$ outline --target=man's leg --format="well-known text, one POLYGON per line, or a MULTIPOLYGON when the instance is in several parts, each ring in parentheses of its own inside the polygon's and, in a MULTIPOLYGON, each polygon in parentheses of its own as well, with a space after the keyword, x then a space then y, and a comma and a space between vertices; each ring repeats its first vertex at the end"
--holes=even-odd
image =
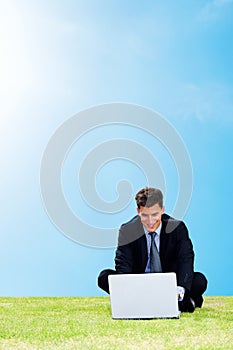
POLYGON ((196 306, 197 307, 201 308, 203 302, 203 298, 202 295, 205 291, 207 287, 207 280, 205 276, 202 273, 198 272, 194 272, 194 274, 191 289, 190 291, 186 291, 184 297, 183 301, 179 302, 179 310, 182 312, 194 312, 196 306))
POLYGON ((206 291, 207 287, 207 280, 205 276, 202 273, 198 272, 194 272, 194 275, 190 292, 190 297, 194 300, 196 308, 197 307, 201 307, 203 302, 203 298, 202 296, 205 291, 206 291))
POLYGON ((98 277, 98 286, 102 289, 109 294, 109 289, 108 276, 110 275, 114 275, 118 273, 114 270, 110 269, 106 269, 102 271, 101 271, 98 277))

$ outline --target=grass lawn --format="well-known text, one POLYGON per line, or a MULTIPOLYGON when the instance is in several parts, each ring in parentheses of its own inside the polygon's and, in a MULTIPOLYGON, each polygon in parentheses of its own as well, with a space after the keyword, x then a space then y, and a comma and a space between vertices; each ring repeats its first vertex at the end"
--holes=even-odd
POLYGON ((109 297, 69 298, 0 298, 0 350, 23 349, 82 349, 109 349, 174 349, 233 349, 233 297, 205 297, 203 309, 198 309, 192 314, 182 314, 180 319, 140 320, 112 320, 110 310, 109 297))

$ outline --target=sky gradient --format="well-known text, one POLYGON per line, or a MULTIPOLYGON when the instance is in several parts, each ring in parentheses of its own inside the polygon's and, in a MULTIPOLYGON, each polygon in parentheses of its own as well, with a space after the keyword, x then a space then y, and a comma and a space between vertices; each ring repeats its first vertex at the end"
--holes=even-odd
MULTIPOLYGON (((125 1, 58 1, 0 0, 0 143, 1 171, 0 270, 1 276, 0 295, 18 296, 39 295, 103 295, 96 285, 96 277, 101 269, 113 267, 114 249, 93 248, 78 244, 64 236, 52 223, 46 213, 40 193, 40 173, 41 163, 46 146, 58 127, 74 115, 93 106, 115 102, 122 102, 140 105, 158 112, 179 134, 185 145, 191 160, 193 172, 193 190, 190 204, 183 219, 188 226, 195 250, 195 270, 204 272, 209 280, 207 295, 233 295, 232 252, 233 239, 231 226, 233 162, 231 153, 233 148, 233 43, 233 0, 125 1)), ((101 142, 121 137, 145 145, 160 163, 165 175, 167 189, 165 207, 167 213, 171 213, 177 193, 178 179, 175 166, 165 149, 155 139, 149 139, 134 128, 120 126, 95 128, 89 136, 73 145, 64 163, 63 176, 63 187, 67 200, 74 211, 79 200, 77 175, 81 160, 85 158, 85 154, 101 142)), ((114 200, 118 176, 129 178, 134 192, 144 185, 144 178, 140 169, 121 159, 101 168, 96 178, 97 191, 108 201, 114 200)), ((136 214, 133 197, 126 209, 116 215, 100 215, 83 204, 80 216, 101 227, 118 226, 136 214)))

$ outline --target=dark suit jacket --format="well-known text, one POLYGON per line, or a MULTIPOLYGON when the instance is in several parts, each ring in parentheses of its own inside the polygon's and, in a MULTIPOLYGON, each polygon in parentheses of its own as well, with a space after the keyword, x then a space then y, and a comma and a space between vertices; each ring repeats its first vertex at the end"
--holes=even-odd
MULTIPOLYGON (((162 226, 160 236, 160 258, 163 272, 175 272, 177 276, 177 285, 183 287, 188 290, 190 290, 193 276, 193 271, 194 255, 193 246, 189 236, 187 228, 183 222, 176 220, 166 214, 162 214, 162 226)), ((115 259, 115 265, 117 273, 144 273, 148 258, 147 245, 146 236, 139 216, 137 215, 127 223, 122 225, 119 232, 118 246, 115 259)))

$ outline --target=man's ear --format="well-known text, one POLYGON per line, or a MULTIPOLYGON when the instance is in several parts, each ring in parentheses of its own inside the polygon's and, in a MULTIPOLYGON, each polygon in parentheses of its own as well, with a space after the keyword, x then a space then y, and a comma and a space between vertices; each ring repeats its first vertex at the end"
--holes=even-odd
POLYGON ((165 210, 165 206, 163 206, 162 209, 162 214, 163 214, 165 210))
POLYGON ((138 215, 140 215, 140 209, 138 207, 137 210, 138 215))

